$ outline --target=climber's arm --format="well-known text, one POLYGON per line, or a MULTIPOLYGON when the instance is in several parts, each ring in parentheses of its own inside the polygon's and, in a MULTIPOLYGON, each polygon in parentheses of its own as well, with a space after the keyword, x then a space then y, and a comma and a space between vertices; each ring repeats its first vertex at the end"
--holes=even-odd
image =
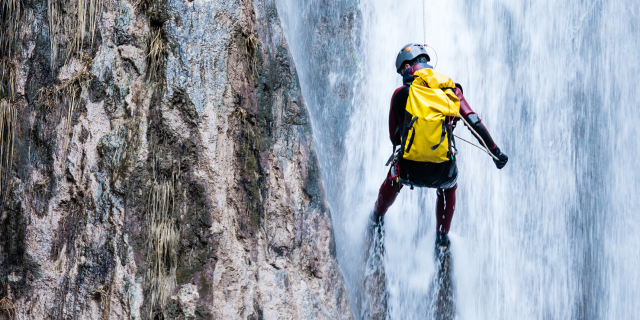
MULTIPOLYGON (((479 117, 471 108, 463 95, 462 90, 458 86, 455 90, 456 94, 460 100, 460 114, 471 126, 480 136, 486 145, 490 150, 494 149, 496 146, 491 136, 479 117)), ((477 137, 475 138, 482 144, 483 141, 482 141, 477 137)))
POLYGON ((500 160, 494 160, 496 166, 500 169, 506 165, 508 158, 497 146, 486 128, 477 114, 473 111, 464 97, 461 87, 457 84, 456 87, 455 92, 460 100, 460 114, 469 124, 473 130, 475 130, 482 139, 476 137, 481 144, 484 140, 484 144, 488 147, 490 152, 500 160))

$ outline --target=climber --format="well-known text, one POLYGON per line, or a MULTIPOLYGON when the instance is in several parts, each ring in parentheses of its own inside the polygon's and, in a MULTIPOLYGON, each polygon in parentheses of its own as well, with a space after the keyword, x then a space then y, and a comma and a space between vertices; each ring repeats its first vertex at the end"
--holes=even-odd
POLYGON ((452 132, 460 116, 475 130, 478 141, 487 147, 493 156, 496 167, 500 169, 506 165, 508 158, 495 143, 479 117, 470 107, 463 95, 462 87, 447 77, 434 71, 428 63, 430 58, 424 45, 410 44, 402 48, 396 59, 396 70, 403 78, 403 85, 393 93, 389 115, 389 134, 395 151, 388 164, 393 162, 388 174, 379 190, 379 194, 370 218, 369 230, 381 229, 384 215, 395 200, 404 185, 433 188, 437 188, 436 215, 436 226, 437 230, 436 245, 437 252, 446 252, 450 245, 448 234, 455 207, 455 195, 458 173, 455 157, 455 143, 452 132), (440 113, 441 121, 428 121, 440 113), (433 113, 438 105, 441 112, 433 113), (395 152, 397 146, 401 146, 398 153, 395 152))

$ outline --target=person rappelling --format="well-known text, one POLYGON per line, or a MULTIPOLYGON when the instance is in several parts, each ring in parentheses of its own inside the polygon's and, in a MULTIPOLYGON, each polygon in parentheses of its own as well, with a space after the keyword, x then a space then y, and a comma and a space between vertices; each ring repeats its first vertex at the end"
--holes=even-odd
POLYGON ((423 44, 410 44, 402 47, 396 59, 395 66, 397 71, 403 78, 403 85, 392 94, 389 116, 389 133, 394 152, 387 163, 391 168, 380 188, 377 200, 370 218, 369 230, 381 229, 386 212, 393 203, 403 186, 437 188, 436 215, 436 253, 447 252, 450 246, 448 234, 455 208, 458 171, 456 160, 457 153, 453 131, 458 120, 462 120, 483 146, 485 151, 491 155, 497 168, 501 169, 506 165, 508 158, 495 143, 481 120, 465 100, 462 87, 446 76, 434 70, 429 63, 431 59, 423 44))

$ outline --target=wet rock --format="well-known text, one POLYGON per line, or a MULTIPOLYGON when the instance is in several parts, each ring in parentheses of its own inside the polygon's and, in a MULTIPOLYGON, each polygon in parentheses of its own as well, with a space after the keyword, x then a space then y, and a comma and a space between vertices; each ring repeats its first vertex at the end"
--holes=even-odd
POLYGON ((381 320, 387 319, 388 315, 387 304, 388 306, 388 294, 386 288, 386 275, 384 265, 384 229, 381 224, 376 226, 370 226, 367 230, 365 245, 365 264, 363 272, 363 280, 362 284, 363 290, 360 299, 360 314, 362 319, 381 320))
MULTIPOLYGON (((104 0, 93 44, 88 30, 83 44, 75 47, 65 38, 56 38, 57 48, 51 45, 52 38, 46 36, 49 24, 46 3, 37 2, 27 7, 23 23, 38 32, 25 33, 19 41, 25 48, 10 57, 22 72, 18 74, 16 96, 10 103, 19 115, 13 166, 2 168, 2 183, 0 297, 12 300, 18 318, 151 319, 352 319, 346 287, 336 260, 330 213, 325 203, 309 117, 273 0, 184 1, 180 0, 124 1, 104 0)), ((65 18, 71 7, 67 4, 60 14, 65 18)))

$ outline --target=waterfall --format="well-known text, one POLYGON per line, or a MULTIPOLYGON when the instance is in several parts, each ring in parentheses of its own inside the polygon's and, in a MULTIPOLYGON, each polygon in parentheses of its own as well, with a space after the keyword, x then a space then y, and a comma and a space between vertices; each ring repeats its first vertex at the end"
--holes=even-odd
MULTIPOLYGON (((640 238, 635 231, 640 227, 639 209, 640 171, 636 169, 638 124, 636 83, 640 82, 639 63, 640 9, 634 1, 563 1, 514 2, 505 0, 467 1, 457 0, 444 3, 429 1, 425 9, 426 41, 438 54, 430 54, 437 70, 460 83, 472 108, 479 114, 498 145, 511 158, 505 169, 497 170, 488 155, 459 141, 457 206, 451 228, 455 308, 458 319, 635 319, 640 292, 640 238)), ((327 198, 332 211, 339 261, 350 290, 350 302, 357 319, 361 314, 361 278, 364 228, 387 170, 384 165, 391 151, 387 128, 390 96, 401 83, 392 63, 403 44, 424 41, 422 1, 414 0, 306 1, 278 0, 278 6, 311 113, 327 198)), ((389 319, 425 319, 433 315, 433 280, 437 269, 433 259, 435 190, 404 188, 385 218, 385 264, 389 319)), ((474 140, 465 127, 458 126, 456 133, 469 140, 474 140)))

